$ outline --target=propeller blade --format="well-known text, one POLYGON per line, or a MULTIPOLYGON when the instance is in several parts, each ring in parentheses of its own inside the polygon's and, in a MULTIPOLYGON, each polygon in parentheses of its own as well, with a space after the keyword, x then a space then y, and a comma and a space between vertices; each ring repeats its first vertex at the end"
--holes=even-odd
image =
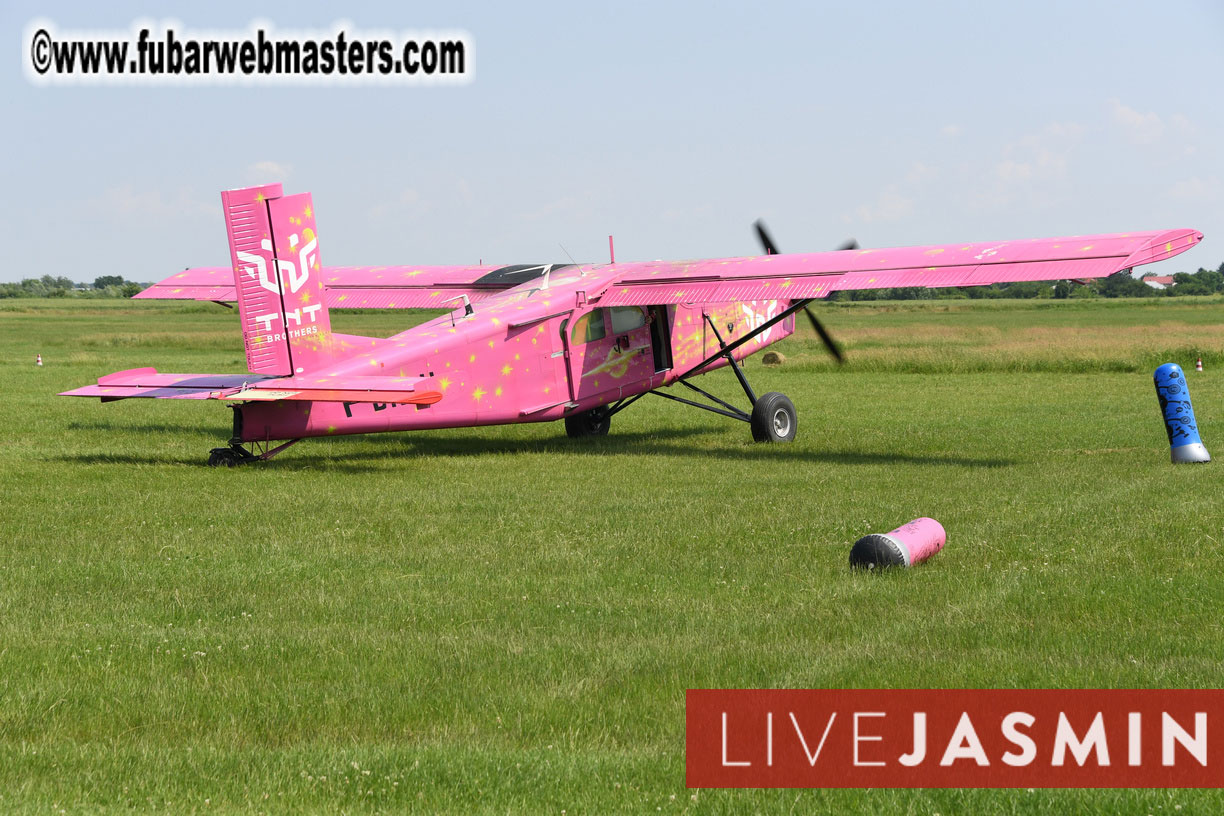
POLYGON ((839 346, 808 307, 803 310, 810 322, 813 328, 824 343, 829 352, 836 360, 840 364, 844 364, 844 356, 839 346))
MULTIPOLYGON (((805 306, 803 310, 811 323, 812 327, 821 339, 830 353, 840 365, 844 363, 844 357, 840 348, 810 309, 805 306)), ((754 225, 759 240, 767 255, 774 255, 779 254, 777 249, 762 220, 757 219, 754 225)), ((860 248, 856 240, 851 239, 838 247, 838 250, 850 250, 860 248)))
POLYGON ((760 242, 767 255, 774 255, 779 254, 762 220, 757 220, 754 225, 760 242))

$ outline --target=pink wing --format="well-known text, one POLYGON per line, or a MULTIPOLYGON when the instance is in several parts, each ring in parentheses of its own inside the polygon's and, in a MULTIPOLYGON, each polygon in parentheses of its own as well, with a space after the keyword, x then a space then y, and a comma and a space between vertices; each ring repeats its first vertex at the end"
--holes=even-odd
POLYGON ((623 264, 624 269, 600 298, 599 305, 652 305, 679 303, 824 298, 834 291, 897 287, 943 287, 988 285, 993 283, 1105 277, 1118 271, 1170 258, 1187 250, 1202 240, 1202 233, 1188 228, 1154 232, 886 249, 873 249, 709 260, 623 264))

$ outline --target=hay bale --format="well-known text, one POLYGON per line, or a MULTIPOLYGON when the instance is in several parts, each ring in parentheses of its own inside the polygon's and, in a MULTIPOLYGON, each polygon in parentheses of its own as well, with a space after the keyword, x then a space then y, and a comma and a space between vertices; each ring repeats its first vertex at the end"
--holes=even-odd
POLYGON ((785 363, 785 356, 779 352, 773 351, 769 351, 764 354, 762 358, 762 363, 767 366, 779 366, 785 363))

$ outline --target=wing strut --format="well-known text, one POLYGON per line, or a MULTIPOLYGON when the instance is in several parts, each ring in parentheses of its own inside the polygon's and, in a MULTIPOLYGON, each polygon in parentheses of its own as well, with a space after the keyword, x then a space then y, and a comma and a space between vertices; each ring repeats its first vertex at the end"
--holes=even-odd
POLYGON ((812 299, 796 300, 780 313, 737 340, 726 344, 713 321, 705 314, 706 319, 719 343, 720 349, 679 376, 676 381, 723 407, 717 407, 682 398, 655 389, 618 402, 610 407, 608 416, 612 416, 647 394, 651 394, 735 419, 752 423, 751 414, 733 406, 687 381, 700 374, 708 365, 724 357, 729 363, 751 404, 755 407, 757 398, 746 377, 739 362, 733 356, 734 351, 795 313, 807 307, 812 299))

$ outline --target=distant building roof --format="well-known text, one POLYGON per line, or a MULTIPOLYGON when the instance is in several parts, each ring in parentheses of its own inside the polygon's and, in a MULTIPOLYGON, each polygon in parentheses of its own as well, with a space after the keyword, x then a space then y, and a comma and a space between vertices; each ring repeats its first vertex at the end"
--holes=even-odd
POLYGON ((1161 289, 1175 285, 1174 276, 1147 276, 1141 280, 1146 284, 1157 289, 1161 289))

